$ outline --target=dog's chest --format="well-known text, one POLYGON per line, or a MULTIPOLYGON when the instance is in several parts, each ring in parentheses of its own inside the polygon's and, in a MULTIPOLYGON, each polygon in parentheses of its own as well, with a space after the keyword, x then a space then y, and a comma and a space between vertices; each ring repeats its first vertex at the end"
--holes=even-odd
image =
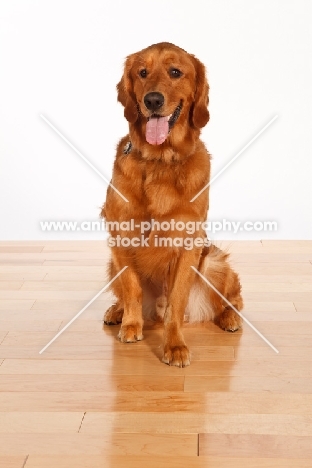
POLYGON ((181 210, 185 203, 186 175, 184 168, 182 164, 168 164, 147 162, 142 172, 142 178, 141 183, 143 200, 147 212, 151 217, 156 216, 164 215, 178 208, 181 210))
POLYGON ((167 218, 175 217, 179 219, 185 218, 198 219, 206 216, 207 208, 207 193, 198 198, 194 203, 189 202, 209 180, 209 158, 205 149, 204 151, 195 153, 187 159, 180 161, 149 160, 143 158, 134 151, 122 156, 118 161, 114 182, 119 190, 127 196, 129 203, 124 204, 111 192, 111 196, 115 199, 112 210, 114 214, 118 213, 119 219, 135 219, 139 220, 167 218))

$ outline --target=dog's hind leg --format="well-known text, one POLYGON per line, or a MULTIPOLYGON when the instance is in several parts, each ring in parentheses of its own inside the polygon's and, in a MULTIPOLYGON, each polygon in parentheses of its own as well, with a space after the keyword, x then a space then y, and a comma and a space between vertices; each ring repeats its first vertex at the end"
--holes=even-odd
POLYGON ((204 281, 199 279, 202 283, 201 287, 204 288, 204 293, 207 299, 207 302, 212 309, 215 322, 224 330, 233 332, 239 329, 242 324, 242 319, 223 298, 224 298, 239 311, 243 308, 243 301, 241 295, 241 287, 238 275, 232 268, 227 261, 228 255, 218 248, 212 245, 202 262, 200 267, 200 271, 221 295, 217 294, 209 285, 205 286, 204 281))
POLYGON ((104 323, 107 325, 115 325, 121 323, 122 321, 124 310, 123 305, 119 300, 116 304, 112 304, 107 310, 104 315, 104 323))

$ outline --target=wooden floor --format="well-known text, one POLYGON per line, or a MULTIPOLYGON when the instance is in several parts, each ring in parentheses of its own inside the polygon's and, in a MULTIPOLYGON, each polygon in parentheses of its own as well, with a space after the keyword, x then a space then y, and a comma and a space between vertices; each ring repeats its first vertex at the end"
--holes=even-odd
POLYGON ((102 468, 106 467, 147 468, 207 468, 312 468, 312 241, 285 241, 233 242, 230 247, 233 264, 240 274, 245 302, 244 315, 280 350, 278 355, 246 325, 241 333, 232 334, 224 332, 211 323, 199 326, 185 326, 185 336, 192 352, 192 365, 184 370, 160 363, 162 335, 161 328, 146 327, 143 342, 126 345, 117 341, 118 327, 102 327, 103 313, 110 303, 109 295, 103 294, 40 356, 40 351, 70 319, 76 315, 105 284, 105 265, 109 256, 103 242, 62 242, 0 242, 0 468, 102 468))

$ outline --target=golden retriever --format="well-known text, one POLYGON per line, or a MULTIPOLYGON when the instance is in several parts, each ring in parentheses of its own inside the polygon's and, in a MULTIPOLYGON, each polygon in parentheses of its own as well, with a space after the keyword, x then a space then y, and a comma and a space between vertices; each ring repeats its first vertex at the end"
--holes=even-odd
POLYGON ((190 322, 199 322, 213 319, 223 330, 236 331, 241 325, 241 318, 191 267, 195 267, 239 311, 243 306, 239 278, 227 262, 228 255, 208 242, 203 224, 206 219, 209 204, 208 187, 195 199, 191 201, 210 181, 210 156, 199 137, 201 130, 209 121, 208 102, 208 85, 204 66, 195 56, 170 43, 158 43, 127 57, 122 78, 117 86, 118 100, 124 107, 124 115, 129 123, 129 133, 118 144, 112 179, 101 214, 105 218, 111 234, 109 241, 112 257, 109 267, 110 279, 114 278, 122 268, 127 267, 110 286, 118 301, 105 312, 104 321, 108 325, 120 323, 119 339, 126 343, 142 340, 143 317, 163 319, 164 326, 163 363, 183 367, 190 364, 190 355, 182 333, 182 326, 186 315, 190 322))

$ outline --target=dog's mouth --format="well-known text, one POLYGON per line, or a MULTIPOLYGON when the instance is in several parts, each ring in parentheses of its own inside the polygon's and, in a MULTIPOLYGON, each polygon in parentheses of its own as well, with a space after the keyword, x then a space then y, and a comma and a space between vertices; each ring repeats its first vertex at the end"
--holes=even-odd
POLYGON ((182 109, 182 100, 179 105, 175 109, 173 113, 167 116, 163 116, 156 114, 152 114, 148 119, 146 126, 146 138, 147 142, 153 145, 160 145, 165 141, 174 125, 178 119, 182 109))

